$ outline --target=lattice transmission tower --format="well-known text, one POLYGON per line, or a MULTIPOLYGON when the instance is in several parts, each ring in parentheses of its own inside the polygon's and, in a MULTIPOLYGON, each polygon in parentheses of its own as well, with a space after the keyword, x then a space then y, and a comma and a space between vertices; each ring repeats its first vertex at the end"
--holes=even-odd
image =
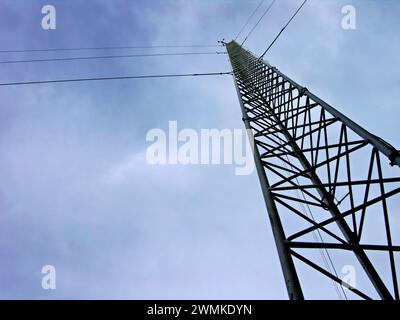
POLYGON ((304 299, 303 291, 306 282, 299 277, 298 268, 316 270, 321 279, 332 280, 342 292, 349 290, 361 298, 399 299, 398 276, 396 265, 400 249, 400 198, 400 152, 380 138, 372 134, 269 64, 232 41, 226 44, 245 125, 254 144, 254 158, 288 293, 290 299, 304 299), (334 261, 353 266, 357 273, 357 285, 344 280, 334 261), (323 254, 317 259, 317 253, 323 254))

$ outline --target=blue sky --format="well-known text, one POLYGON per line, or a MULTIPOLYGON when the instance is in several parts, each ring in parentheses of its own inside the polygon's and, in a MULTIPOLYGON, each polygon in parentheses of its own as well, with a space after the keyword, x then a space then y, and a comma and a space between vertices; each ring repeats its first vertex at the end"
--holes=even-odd
MULTIPOLYGON (((203 299, 286 299, 287 295, 256 174, 235 177, 233 167, 228 165, 192 166, 150 166, 145 162, 146 132, 153 128, 167 129, 169 120, 177 120, 179 128, 242 128, 240 109, 231 76, 210 78, 156 79, 0 87, 0 212, 0 298, 58 299, 62 298, 91 299, 203 299), (57 290, 41 289, 41 267, 47 264, 55 265, 57 272, 57 290)), ((265 58, 272 64, 372 132, 399 147, 398 129, 400 90, 399 2, 394 0, 376 1, 310 0, 265 58), (341 7, 346 4, 353 4, 357 11, 357 29, 349 32, 341 28, 341 7)), ((232 40, 259 1, 219 0, 146 1, 118 0, 62 1, 2 0, 0 6, 1 50, 108 46, 214 44, 223 38, 232 40), (41 28, 41 7, 47 4, 55 5, 57 12, 57 30, 45 31, 41 28)), ((55 62, 13 65, 1 65, 0 82, 103 76, 168 73, 222 72, 231 70, 226 55, 55 62)), ((301 2, 296 0, 279 0, 245 44, 256 55, 262 52, 301 2)), ((336 298, 332 285, 324 287, 312 274, 302 270, 306 297, 336 298)), ((92 55, 88 52, 62 52, 1 53, 1 60, 92 55)), ((112 53, 203 51, 198 49, 116 50, 112 53)))

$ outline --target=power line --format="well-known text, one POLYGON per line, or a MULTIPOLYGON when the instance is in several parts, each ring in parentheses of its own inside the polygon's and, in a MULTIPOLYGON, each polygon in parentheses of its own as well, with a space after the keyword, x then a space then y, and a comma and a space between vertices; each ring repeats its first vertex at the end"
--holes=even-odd
POLYGON ((156 45, 152 46, 119 46, 97 47, 86 47, 64 48, 59 48, 37 49, 31 49, 9 50, 0 50, 0 53, 13 53, 34 52, 40 52, 63 51, 70 51, 93 50, 101 50, 124 49, 141 49, 164 48, 208 48, 219 47, 222 45, 156 45))
POLYGON ((204 55, 223 54, 227 54, 224 52, 185 52, 183 53, 167 53, 145 54, 121 55, 99 56, 75 57, 53 58, 40 59, 22 60, 14 60, 0 61, 0 64, 5 64, 26 63, 39 62, 62 61, 85 60, 103 59, 126 58, 148 57, 169 56, 175 56, 198 55, 204 55))
POLYGON ((298 13, 302 8, 308 0, 304 0, 303 2, 293 15, 286 24, 281 30, 278 34, 265 51, 260 57, 261 60, 269 50, 280 36, 286 28, 291 22, 298 13))
POLYGON ((238 40, 237 39, 239 36, 247 26, 255 14, 258 10, 261 5, 265 2, 265 0, 261 0, 261 1, 252 13, 237 35, 234 40, 238 40))
POLYGON ((241 44, 242 47, 245 42, 246 42, 248 38, 252 33, 258 25, 262 20, 264 17, 269 11, 275 2, 277 0, 273 0, 271 3, 264 12, 252 29, 250 31, 241 44))
POLYGON ((94 81, 117 80, 139 79, 154 78, 158 78, 181 77, 191 77, 208 76, 231 75, 233 72, 211 72, 209 73, 203 73, 181 74, 173 74, 151 75, 147 75, 125 76, 105 77, 87 78, 65 79, 53 80, 28 81, 22 82, 18 82, 0 83, 0 86, 7 86, 26 85, 41 84, 58 83, 75 82, 94 81))
MULTIPOLYGON (((337 278, 339 278, 338 274, 329 252, 326 248, 324 250, 320 249, 319 251, 322 259, 325 265, 330 273, 334 273, 337 278)), ((303 212, 308 218, 310 214, 310 216, 313 221, 316 222, 313 214, 309 204, 308 205, 304 190, 301 190, 302 197, 308 209, 309 214, 306 212, 304 203, 300 203, 303 212)), ((332 280, 333 285, 338 296, 340 300, 344 300, 341 293, 341 290, 345 298, 347 301, 347 296, 344 290, 342 285, 339 284, 332 280)), ((324 244, 324 240, 321 233, 319 229, 315 230, 317 231, 312 232, 315 242, 319 242, 324 244)), ((290 166, 293 172, 295 169, 292 163, 289 159, 289 155, 286 155, 286 161, 290 166)), ((297 196, 300 200, 300 192, 296 189, 297 196)), ((300 185, 299 179, 296 177, 295 179, 298 185, 300 185)), ((285 167, 287 168, 287 164, 284 162, 285 167)))

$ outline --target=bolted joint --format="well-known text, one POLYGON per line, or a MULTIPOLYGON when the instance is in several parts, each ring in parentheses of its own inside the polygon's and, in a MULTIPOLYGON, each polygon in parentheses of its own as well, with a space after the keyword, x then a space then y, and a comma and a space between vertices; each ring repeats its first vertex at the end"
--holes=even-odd
POLYGON ((300 96, 304 96, 308 91, 308 89, 306 87, 302 87, 300 90, 300 96))
POLYGON ((398 150, 394 151, 389 157, 391 167, 392 166, 400 166, 400 151, 398 150))

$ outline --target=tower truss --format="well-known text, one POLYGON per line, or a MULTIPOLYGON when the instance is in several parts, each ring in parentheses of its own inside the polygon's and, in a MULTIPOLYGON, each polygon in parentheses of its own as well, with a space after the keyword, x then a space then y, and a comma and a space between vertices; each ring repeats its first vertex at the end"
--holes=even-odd
POLYGON ((233 74, 245 125, 254 144, 254 158, 286 285, 290 299, 304 299, 303 290, 305 282, 298 276, 298 269, 307 266, 321 275, 321 279, 333 280, 341 290, 345 289, 364 299, 379 298, 388 300, 399 299, 398 276, 395 260, 399 258, 400 244, 400 197, 400 153, 391 145, 369 132, 278 70, 232 41, 226 45, 233 70, 233 74), (360 284, 345 280, 341 273, 343 266, 353 266, 360 284), (322 254, 322 258, 316 259, 318 252, 322 254))

